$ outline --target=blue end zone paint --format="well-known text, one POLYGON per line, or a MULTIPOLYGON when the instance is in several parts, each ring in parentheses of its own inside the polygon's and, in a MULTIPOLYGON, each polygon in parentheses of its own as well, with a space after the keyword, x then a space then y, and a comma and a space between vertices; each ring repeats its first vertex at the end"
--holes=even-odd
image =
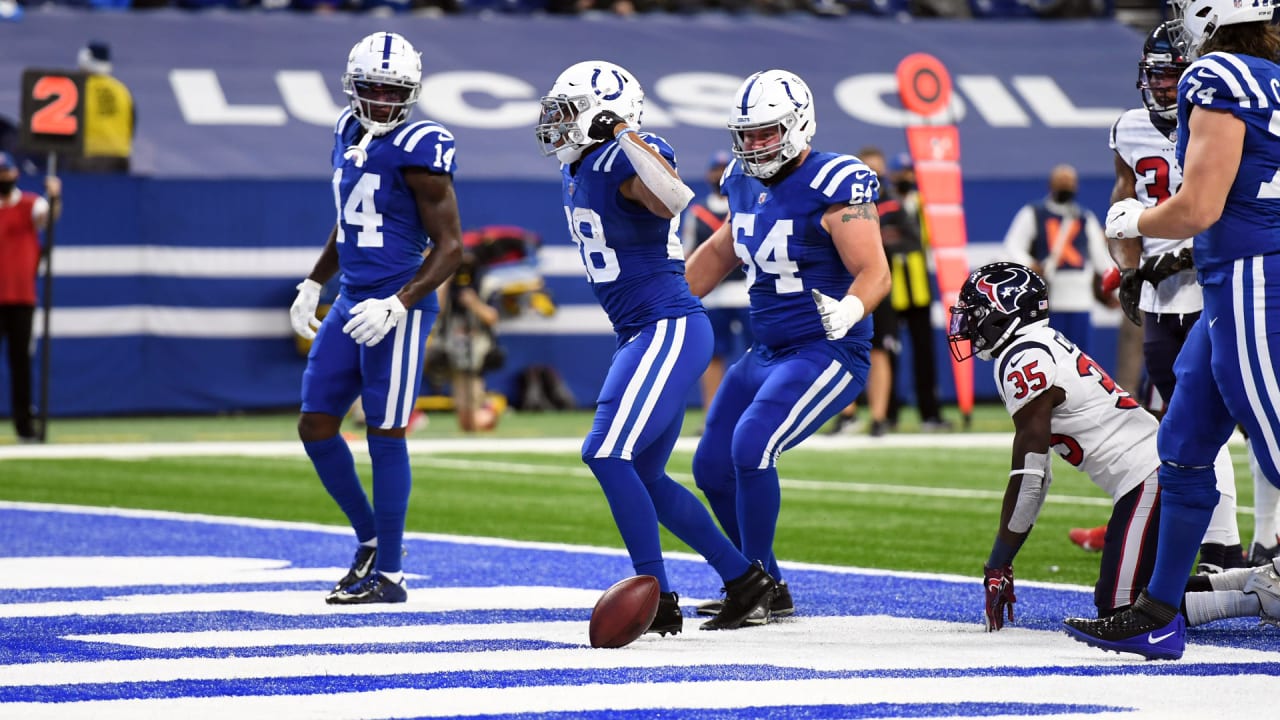
MULTIPOLYGON (((356 689, 351 678, 322 676, 0 687, 0 702, 58 702, 142 698, 222 697, 335 693, 386 689, 491 688, 680 682, 795 680, 858 678, 927 678, 1146 675, 1223 676, 1242 674, 1280 676, 1280 662, 1214 664, 1126 663, 1079 667, 990 667, 947 669, 818 670, 770 665, 765 661, 758 665, 696 665, 687 667, 457 671, 400 675, 361 675, 356 689)), ((302 654, 441 653, 548 650, 583 646, 538 640, 469 640, 388 644, 155 649, 67 639, 71 636, 221 630, 279 630, 570 621, 583 623, 583 645, 589 608, 428 612, 342 613, 296 616, 238 611, 216 611, 160 614, 0 618, 0 664, 184 658, 289 657, 302 654)), ((124 557, 189 556, 253 558, 288 562, 292 568, 345 568, 355 540, 349 534, 298 527, 262 527, 176 518, 144 518, 0 508, 5 558, 120 556, 124 557)), ((632 571, 624 555, 533 547, 502 547, 409 536, 404 570, 426 577, 410 581, 410 589, 528 585, 601 590, 632 571)), ((963 582, 788 568, 787 573, 801 616, 880 615, 979 624, 980 581, 963 582)), ((897 703, 761 707, 760 715, 807 718, 1094 714, 1129 710, 1111 706, 1008 703, 897 703)), ((122 596, 244 591, 312 591, 320 609, 328 582, 65 588, 6 591, 0 605, 95 600, 122 596)), ((1026 586, 1020 589, 1018 627, 1059 631, 1062 616, 1092 613, 1091 593, 1026 586)), ((1276 651, 1280 635, 1242 618, 1192 630, 1192 643, 1276 651)), ((674 558, 667 563, 674 587, 685 597, 716 597, 721 581, 704 563, 674 558)), ((718 710, 692 708, 654 711, 521 714, 520 718, 738 718, 754 709, 718 710)))

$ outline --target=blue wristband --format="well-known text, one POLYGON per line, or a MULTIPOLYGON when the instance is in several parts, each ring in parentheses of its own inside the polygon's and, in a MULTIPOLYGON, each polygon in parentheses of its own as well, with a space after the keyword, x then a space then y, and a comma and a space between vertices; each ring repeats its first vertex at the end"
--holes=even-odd
POLYGON ((1016 553, 1016 549, 1007 544, 997 535, 986 567, 993 569, 999 569, 1011 564, 1016 553))

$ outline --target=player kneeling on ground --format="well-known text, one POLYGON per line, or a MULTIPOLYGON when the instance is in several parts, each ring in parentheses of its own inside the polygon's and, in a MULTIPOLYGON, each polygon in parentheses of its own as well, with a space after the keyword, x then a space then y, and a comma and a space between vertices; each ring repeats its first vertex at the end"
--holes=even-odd
MULTIPOLYGON (((1157 422, 1094 361, 1049 325, 1045 281, 1023 265, 997 261, 971 273, 951 311, 948 341, 958 362, 974 356, 994 361, 996 385, 1015 423, 1012 467, 1002 509, 1000 527, 984 570, 985 620, 989 631, 1002 629, 1005 619, 1013 620, 1013 559, 1028 536, 1041 509, 1052 478, 1049 451, 1051 447, 1113 498, 1113 511, 1108 524, 1095 600, 1099 617, 1109 617, 1136 603, 1153 569, 1159 521, 1157 422)), ((1254 570, 1244 569, 1190 579, 1179 621, 1194 626, 1225 617, 1260 616, 1268 622, 1280 622, 1280 576, 1275 565, 1254 570)), ((1182 655, 1181 636, 1172 635, 1132 647, 1147 658, 1176 658, 1182 655)))

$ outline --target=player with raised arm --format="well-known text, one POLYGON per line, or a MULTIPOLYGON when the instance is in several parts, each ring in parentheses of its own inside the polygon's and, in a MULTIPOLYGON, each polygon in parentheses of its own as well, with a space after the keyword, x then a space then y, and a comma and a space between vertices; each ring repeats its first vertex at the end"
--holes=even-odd
MULTIPOLYGON (((730 219, 691 255, 687 271, 690 287, 701 298, 738 266, 746 266, 754 344, 728 371, 707 413, 705 429, 694 456, 693 473, 720 523, 753 562, 763 562, 776 580, 783 580, 772 550, 781 501, 777 462, 779 454, 804 440, 855 399, 865 385, 870 362, 872 310, 888 295, 891 282, 876 206, 879 182, 874 172, 854 156, 813 150, 810 145, 816 129, 813 96, 805 82, 791 72, 774 69, 750 75, 735 93, 729 123, 735 159, 726 170, 720 184, 729 201, 730 219)), ((789 588, 784 583, 769 611, 775 615, 790 614, 794 608, 789 588)))
POLYGON ((535 133, 545 155, 555 155, 561 164, 564 209, 570 235, 579 248, 589 283, 616 331, 617 349, 599 395, 592 429, 583 443, 582 458, 599 482, 637 574, 657 577, 660 589, 659 610, 649 630, 663 635, 682 631, 682 614, 666 573, 660 542, 659 522, 704 557, 729 588, 727 610, 702 629, 733 629, 745 624, 753 611, 769 603, 776 584, 760 566, 751 564, 724 535, 696 496, 666 474, 666 466, 684 419, 685 399, 711 360, 713 338, 711 325, 698 299, 692 296, 684 275, 684 255, 678 231, 679 215, 694 195, 676 173, 675 152, 662 137, 640 131, 644 94, 633 74, 611 62, 587 61, 565 69, 541 101, 542 111, 535 133))
MULTIPOLYGON (((1114 501, 1094 597, 1098 616, 1106 619, 1132 605, 1152 572, 1160 509, 1158 485, 1157 420, 1110 378, 1106 371, 1062 334, 1049 327, 1047 289, 1042 279, 1023 265, 997 261, 972 272, 950 312, 948 339, 957 362, 973 356, 993 361, 997 389, 1015 423, 1011 469, 1001 512, 999 529, 984 570, 985 621, 988 631, 1000 630, 1013 617, 1014 589, 1013 561, 1039 516, 1052 480, 1050 448, 1083 472, 1114 501)), ((1280 623, 1280 579, 1271 567, 1252 573, 1247 569, 1195 580, 1186 591, 1220 590, 1223 594, 1194 592, 1187 597, 1184 615, 1194 625, 1225 617, 1256 616, 1280 623)), ((1156 643, 1145 654, 1155 657, 1171 656, 1175 649, 1156 643)))
MULTIPOLYGON (((1135 237, 1109 241, 1111 252, 1121 271, 1119 295, 1125 314, 1144 331, 1143 358, 1149 381, 1159 393, 1159 408, 1173 397, 1176 382, 1173 365, 1204 304, 1191 257, 1192 238, 1135 237)), ((1114 154, 1116 180, 1111 196, 1112 203, 1134 197, 1146 207, 1155 207, 1177 193, 1182 181, 1181 168, 1175 157, 1177 82, 1189 63, 1178 21, 1167 21, 1152 31, 1144 42, 1137 81, 1144 107, 1125 111, 1112 128, 1109 142, 1114 154)), ((1221 496, 1200 550, 1201 569, 1210 573, 1244 565, 1237 521, 1235 471, 1225 446, 1215 459, 1215 471, 1221 496)))
POLYGON ((430 121, 409 122, 421 85, 421 61, 415 49, 397 33, 377 32, 362 39, 351 51, 342 83, 351 105, 337 119, 332 160, 337 221, 311 273, 301 284, 290 314, 295 332, 313 340, 303 378, 299 435, 322 483, 350 521, 359 544, 352 566, 325 600, 332 604, 395 603, 406 601, 402 568, 402 541, 412 478, 404 433, 421 383, 423 347, 439 309, 435 291, 456 269, 462 256, 461 229, 452 180, 455 164, 454 138, 444 126, 430 121), (339 432, 341 420, 357 397, 364 403, 374 494, 372 506, 361 485, 350 448, 339 432), (340 271, 342 291, 321 324, 315 316, 321 286, 340 271))
POLYGON ((1081 641, 1107 650, 1140 652, 1158 640, 1183 652, 1186 627, 1177 611, 1178 597, 1218 498, 1213 461, 1239 422, 1251 438, 1259 469, 1272 484, 1280 487, 1280 383, 1276 369, 1280 351, 1280 262, 1280 141, 1276 111, 1280 103, 1280 34, 1271 24, 1274 8, 1270 2, 1239 3, 1234 0, 1172 0, 1193 61, 1179 82, 1177 158, 1184 172, 1181 191, 1152 209, 1131 198, 1114 204, 1107 217, 1107 235, 1117 238, 1194 236, 1193 254, 1204 299, 1204 311, 1190 332, 1175 365, 1178 388, 1158 433, 1163 511, 1156 564, 1148 586, 1129 610, 1103 620, 1068 619, 1067 631, 1081 641))

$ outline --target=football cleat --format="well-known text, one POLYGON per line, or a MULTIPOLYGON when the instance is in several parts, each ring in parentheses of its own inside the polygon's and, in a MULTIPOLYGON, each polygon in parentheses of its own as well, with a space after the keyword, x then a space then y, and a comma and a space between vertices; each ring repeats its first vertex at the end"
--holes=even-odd
MULTIPOLYGON (((793 615, 795 611, 793 600, 786 580, 779 582, 778 587, 770 604, 770 617, 785 617, 793 615)), ((723 598, 704 602, 696 606, 696 614, 700 616, 713 616, 718 615, 724 604, 723 598)))
POLYGON ((778 585, 759 563, 752 565, 743 575, 727 583, 725 587, 726 595, 723 606, 718 614, 701 625, 699 629, 706 630, 735 629, 744 625, 761 625, 768 622, 769 614, 768 609, 778 585), (759 607, 763 612, 752 615, 759 607))
POLYGON ((1148 659, 1164 659, 1175 660, 1182 657, 1185 647, 1186 621, 1176 608, 1152 599, 1143 591, 1132 606, 1109 617, 1097 619, 1069 618, 1064 621, 1067 633, 1077 640, 1091 646, 1110 651, 1136 653, 1148 659))
POLYGON ((402 581, 398 583, 394 582, 377 572, 372 572, 356 584, 330 594, 326 599, 327 604, 344 604, 402 603, 407 601, 407 592, 402 581))
POLYGON ((676 592, 660 593, 657 612, 646 633, 657 633, 664 637, 669 633, 673 635, 678 634, 682 631, 683 623, 683 616, 679 604, 679 596, 676 592))
POLYGON ((1263 622, 1280 627, 1280 559, 1274 559, 1267 565, 1258 567, 1253 569, 1244 587, 1243 591, 1257 596, 1261 605, 1260 618, 1263 622))
POLYGON ((377 550, 376 546, 359 545, 357 549, 351 567, 343 578, 333 587, 331 594, 337 593, 345 588, 355 584, 367 577, 374 566, 376 560, 377 550))
POLYGON ((1252 567, 1264 566, 1270 564, 1272 560, 1280 555, 1280 542, 1276 545, 1269 547, 1264 546, 1262 543, 1254 542, 1250 549, 1247 564, 1252 567))
POLYGON ((1205 543, 1200 546, 1199 561, 1196 567, 1196 574, 1203 575, 1218 574, 1225 571, 1245 566, 1243 550, 1239 545, 1227 546, 1216 543, 1205 543))
POLYGON ((1093 552, 1099 552, 1104 548, 1106 525, 1090 528, 1073 528, 1069 530, 1068 536, 1071 542, 1086 551, 1093 552))

